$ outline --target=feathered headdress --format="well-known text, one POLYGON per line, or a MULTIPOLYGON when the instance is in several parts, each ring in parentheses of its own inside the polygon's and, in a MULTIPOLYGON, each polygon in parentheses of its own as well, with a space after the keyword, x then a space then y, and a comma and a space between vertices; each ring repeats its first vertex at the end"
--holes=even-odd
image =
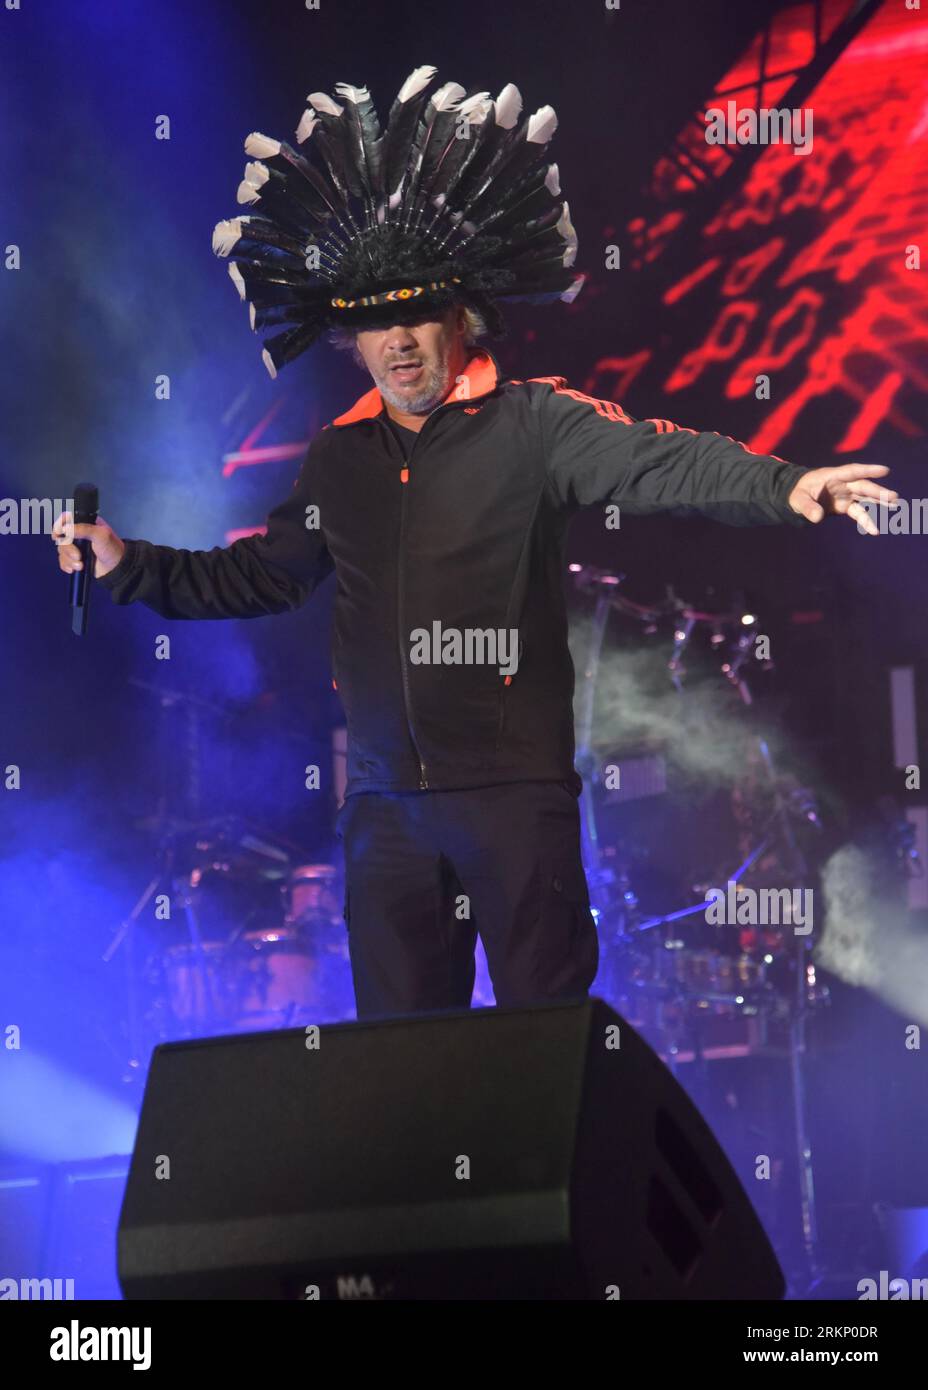
POLYGON ((311 93, 295 137, 306 153, 256 132, 246 137, 245 152, 250 156, 237 200, 254 208, 254 214, 219 222, 213 233, 213 251, 233 261, 228 271, 249 308, 252 329, 291 325, 264 342, 263 358, 271 376, 310 346, 328 327, 375 328, 464 302, 479 311, 492 334, 503 331, 499 300, 572 301, 585 279, 571 273, 578 243, 565 201, 561 201, 557 165, 546 163, 546 148, 558 124, 554 110, 546 105, 518 124, 523 99, 511 83, 492 101, 487 92, 466 93, 460 85, 448 82, 426 97, 437 69, 421 65, 403 82, 383 131, 367 88, 336 83, 337 101, 322 92, 311 93))

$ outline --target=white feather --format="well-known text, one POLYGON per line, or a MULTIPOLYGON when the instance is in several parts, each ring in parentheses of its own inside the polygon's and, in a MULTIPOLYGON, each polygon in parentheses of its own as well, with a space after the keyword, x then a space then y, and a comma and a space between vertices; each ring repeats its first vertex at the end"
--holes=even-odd
POLYGON ((356 87, 346 83, 335 83, 335 89, 338 94, 343 100, 350 101, 356 104, 369 100, 370 94, 367 87, 356 87))
POLYGON ((580 273, 564 293, 560 297, 561 301, 567 303, 572 303, 579 293, 585 281, 586 276, 580 273))
POLYGON ((563 263, 566 268, 573 265, 577 253, 578 239, 570 218, 568 202, 564 201, 561 216, 556 224, 557 230, 567 243, 563 255, 563 263))
POLYGON ((303 143, 312 133, 319 121, 318 117, 312 110, 305 110, 296 129, 296 138, 298 143, 303 143))
POLYGON ((440 87, 433 95, 430 102, 438 111, 444 111, 453 110, 455 106, 466 94, 466 89, 454 82, 448 82, 440 87))
POLYGON ((549 105, 545 105, 537 111, 530 117, 526 136, 527 142, 543 144, 548 142, 556 131, 558 122, 554 109, 549 105))
POLYGON ((214 228, 212 239, 212 250, 217 256, 226 257, 242 237, 242 222, 249 219, 236 218, 220 221, 214 228))
POLYGON ((552 163, 548 168, 545 180, 545 185, 550 194, 555 197, 559 197, 561 191, 559 183, 559 172, 557 163, 552 163))
POLYGON ((280 142, 257 132, 252 132, 246 139, 244 145, 245 153, 256 159, 264 159, 280 154, 280 142))
POLYGON ((311 93, 306 99, 315 110, 331 116, 342 116, 344 108, 339 106, 325 93, 320 92, 315 93, 311 93))
POLYGON ((406 102, 421 92, 438 70, 435 66, 425 65, 415 68, 404 82, 398 94, 397 100, 402 103, 406 102))
POLYGON ((523 103, 520 91, 510 82, 501 91, 496 100, 496 124, 506 129, 514 128, 521 112, 523 103))
POLYGON ((270 176, 270 172, 266 166, 258 161, 253 161, 245 166, 244 177, 244 181, 256 189, 260 189, 268 180, 270 176))
POLYGON ((260 189, 269 180, 270 172, 266 166, 259 162, 255 161, 246 165, 243 180, 239 185, 237 192, 237 201, 241 204, 252 204, 260 201, 260 189))
POLYGON ((239 293, 240 298, 244 301, 246 297, 245 283, 237 265, 234 262, 229 264, 228 268, 229 274, 239 293))
POLYGON ((493 103, 488 93, 481 93, 461 103, 458 109, 463 114, 467 115, 472 125, 483 125, 493 108, 493 103))
POLYGON ((272 379, 276 379, 277 375, 277 370, 267 349, 262 350, 262 359, 272 379))
POLYGON ((249 320, 252 331, 256 331, 255 322, 256 324, 256 312, 255 305, 250 301, 248 305, 249 315, 249 320))
POLYGON ((459 110, 464 113, 468 114, 479 105, 484 104, 490 105, 488 101, 489 96, 489 92, 481 92, 473 95, 460 103, 459 110))

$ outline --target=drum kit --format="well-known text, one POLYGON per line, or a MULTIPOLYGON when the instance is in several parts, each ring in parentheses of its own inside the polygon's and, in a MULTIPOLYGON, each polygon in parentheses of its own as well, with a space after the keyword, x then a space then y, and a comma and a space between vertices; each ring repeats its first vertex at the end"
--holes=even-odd
POLYGON ((633 854, 619 859, 601 825, 610 803, 624 805, 667 790, 667 767, 656 747, 604 750, 597 735, 596 695, 602 683, 600 665, 607 622, 616 612, 660 640, 662 626, 673 634, 669 657, 662 661, 668 683, 685 702, 687 669, 683 660, 703 629, 713 665, 745 707, 753 706, 747 671, 757 629, 757 616, 740 612, 700 611, 672 596, 650 607, 634 603, 619 592, 624 576, 578 565, 571 567, 578 591, 595 599, 575 700, 578 767, 583 774, 583 853, 600 939, 602 963, 596 989, 646 1035, 668 1064, 738 1055, 789 1044, 787 1024, 799 1003, 803 1010, 827 1003, 827 990, 816 982, 807 935, 798 936, 791 921, 792 889, 808 885, 811 869, 796 831, 798 823, 817 832, 820 824, 813 793, 777 772, 765 737, 748 735, 743 774, 731 789, 732 828, 741 862, 724 872, 723 885, 730 897, 790 886, 782 901, 782 920, 766 924, 708 923, 708 883, 690 882, 689 903, 646 915, 636 892, 633 854), (620 784, 621 795, 603 789, 603 765, 631 772, 620 784))
MULTIPOLYGON (((188 691, 132 677, 130 682, 154 698, 158 709, 152 747, 162 751, 155 764, 155 812, 133 823, 153 847, 154 873, 126 918, 119 924, 102 959, 121 961, 124 967, 128 1045, 126 1081, 143 1073, 143 1061, 155 1043, 346 1020, 355 1016, 340 870, 330 862, 313 862, 303 846, 242 814, 204 815, 202 789, 207 780, 205 753, 239 711, 188 691)), ((274 735, 306 749, 305 735, 275 722, 274 735)))
MULTIPOLYGON (((803 1277, 810 1286, 816 1279, 818 1245, 805 1069, 809 1020, 829 1002, 828 988, 816 977, 811 933, 792 920, 790 907, 815 876, 816 852, 805 849, 822 831, 813 793, 779 770, 759 723, 749 680, 757 650, 758 618, 742 610, 706 612, 680 600, 670 591, 662 602, 647 606, 628 600, 620 590, 625 576, 574 564, 574 587, 592 603, 580 655, 575 710, 578 770, 583 774, 583 854, 600 940, 601 967, 593 989, 638 1029, 690 1090, 706 1094, 712 1064, 738 1058, 779 1058, 786 1066, 797 1173, 803 1277), (671 779, 659 736, 639 747, 616 748, 615 734, 605 742, 596 698, 611 685, 602 668, 606 626, 617 615, 636 650, 650 641, 675 708, 672 719, 654 719, 666 742, 666 729, 686 719, 689 664, 712 686, 715 721, 742 744, 723 792, 729 814, 728 863, 714 876, 704 868, 674 881, 685 900, 645 912, 636 870, 645 798, 668 792, 671 779), (713 920, 707 910, 710 887, 717 891, 757 901, 765 888, 783 906, 777 920, 713 920), (626 835, 603 832, 610 812, 631 802, 640 823, 626 835), (622 773, 611 791, 603 768, 622 773)), ((689 807, 680 841, 666 849, 669 860, 692 851, 694 812, 689 807)), ((658 819, 658 837, 669 838, 667 816, 658 819)))
MULTIPOLYGON (((337 871, 331 863, 288 865, 279 885, 280 907, 266 912, 255 905, 237 925, 222 931, 222 926, 236 920, 223 915, 214 897, 233 885, 240 904, 251 896, 254 905, 261 897, 260 881, 235 872, 227 859, 211 860, 177 885, 177 902, 191 928, 188 940, 167 946, 149 960, 146 975, 155 992, 151 1018, 159 1021, 158 1033, 185 1036, 253 1031, 333 1021, 351 1016, 351 992, 346 935, 337 892, 337 871), (204 938, 198 922, 206 912, 220 928, 204 938)), ((215 854, 215 846, 207 841, 204 849, 215 854)))
POLYGON ((301 863, 299 848, 278 835, 235 815, 199 821, 160 817, 138 825, 158 834, 160 867, 110 943, 104 959, 112 959, 122 946, 126 967, 131 1075, 155 1043, 348 1020, 354 1011, 340 872, 331 862, 301 863), (157 933, 152 946, 152 914, 157 933))

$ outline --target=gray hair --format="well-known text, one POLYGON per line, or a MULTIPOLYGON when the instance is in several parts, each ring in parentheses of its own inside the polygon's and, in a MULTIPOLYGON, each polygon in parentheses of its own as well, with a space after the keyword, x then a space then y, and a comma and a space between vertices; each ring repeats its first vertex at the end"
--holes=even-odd
MULTIPOLYGON (((341 351, 349 351, 355 364, 362 368, 366 367, 357 345, 357 329, 335 327, 329 330, 328 340, 332 346, 341 351)), ((463 340, 465 347, 473 346, 479 338, 485 336, 488 332, 486 324, 481 314, 468 306, 463 306, 465 325, 463 340)))

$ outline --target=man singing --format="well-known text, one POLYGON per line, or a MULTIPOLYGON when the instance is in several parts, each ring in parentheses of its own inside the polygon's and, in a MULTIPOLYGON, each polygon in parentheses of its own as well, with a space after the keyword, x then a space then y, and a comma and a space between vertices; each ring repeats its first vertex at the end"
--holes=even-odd
MULTIPOLYGON (((729 438, 679 428, 665 420, 632 420, 616 403, 586 397, 560 377, 508 380, 479 339, 503 331, 499 301, 573 299, 583 281, 571 273, 578 243, 546 148, 557 122, 550 106, 520 122, 521 96, 510 83, 495 101, 449 82, 426 97, 436 69, 425 66, 409 75, 382 130, 366 89, 337 83, 338 100, 314 92, 296 137, 316 158, 260 134, 249 135, 239 200, 257 211, 217 225, 213 243, 250 309, 252 328, 291 325, 265 342, 264 360, 272 376, 325 332, 368 370, 374 386, 314 438, 291 495, 269 515, 266 533, 205 552, 119 538, 105 522, 73 526, 73 537, 92 540, 96 577, 119 605, 139 601, 168 619, 246 618, 295 610, 333 570, 336 583, 332 668, 348 726, 348 785, 338 824, 346 861, 345 915, 359 1018, 470 1006, 479 931, 498 1005, 526 1005, 584 996, 597 973, 598 949, 581 860, 572 714, 573 677, 562 583, 564 532, 580 507, 618 507, 629 515, 688 512, 732 524, 814 523, 835 512, 876 530, 861 500, 896 498, 874 482, 886 468, 853 465, 809 470, 753 453, 729 438)), ((63 571, 81 567, 67 515, 54 529, 63 571)))

